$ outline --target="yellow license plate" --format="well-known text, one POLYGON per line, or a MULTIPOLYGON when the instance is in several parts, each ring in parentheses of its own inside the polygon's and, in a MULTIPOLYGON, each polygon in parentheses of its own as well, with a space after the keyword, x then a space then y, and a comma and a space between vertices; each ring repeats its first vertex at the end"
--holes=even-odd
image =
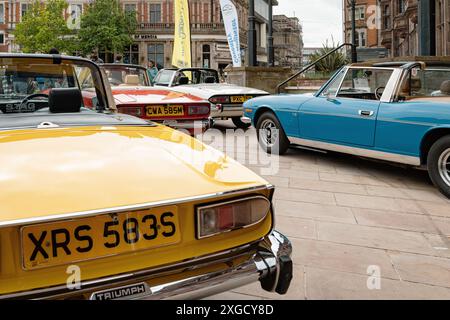
POLYGON ((149 117, 161 117, 180 116, 184 116, 184 107, 181 105, 174 105, 162 106, 159 105, 155 106, 147 106, 146 111, 146 115, 149 117))
POLYGON ((149 249, 151 248, 175 244, 181 241, 178 214, 176 205, 167 207, 155 208, 140 211, 96 216, 87 218, 27 226, 21 228, 23 269, 27 270, 70 263, 149 249))
POLYGON ((231 103, 243 103, 252 98, 253 97, 247 96, 233 96, 235 97, 231 97, 231 103))

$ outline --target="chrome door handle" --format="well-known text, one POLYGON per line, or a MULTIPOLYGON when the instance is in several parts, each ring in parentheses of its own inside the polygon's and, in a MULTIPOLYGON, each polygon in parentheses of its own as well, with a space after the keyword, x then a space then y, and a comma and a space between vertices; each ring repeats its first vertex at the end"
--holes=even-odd
POLYGON ((359 110, 359 115, 365 117, 372 117, 374 115, 374 111, 366 110, 359 110))

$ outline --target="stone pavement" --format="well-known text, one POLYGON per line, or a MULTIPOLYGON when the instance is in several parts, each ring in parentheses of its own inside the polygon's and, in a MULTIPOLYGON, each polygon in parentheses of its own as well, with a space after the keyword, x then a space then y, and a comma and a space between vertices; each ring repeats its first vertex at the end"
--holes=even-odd
MULTIPOLYGON (((291 149, 287 154, 274 160, 279 162, 279 172, 274 175, 263 176, 276 186, 275 201, 276 229, 287 235, 293 244, 294 278, 287 296, 281 296, 263 291, 257 283, 212 297, 210 299, 450 299, 450 202, 433 187, 426 172, 334 153, 322 153, 299 149, 291 149), (375 277, 368 277, 375 271, 375 277), (380 278, 376 277, 378 271, 380 278)), ((258 149, 255 132, 245 146, 235 146, 234 157, 245 154, 257 155, 258 149)), ((261 175, 261 165, 249 164, 247 160, 242 162, 257 173, 261 175)), ((228 122, 218 124, 222 131, 233 126, 228 122)))

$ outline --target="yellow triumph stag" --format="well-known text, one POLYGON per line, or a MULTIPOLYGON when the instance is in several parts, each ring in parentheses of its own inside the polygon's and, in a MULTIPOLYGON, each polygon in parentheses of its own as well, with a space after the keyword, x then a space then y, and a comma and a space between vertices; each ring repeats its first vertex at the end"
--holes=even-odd
POLYGON ((200 298, 260 280, 264 290, 285 294, 292 278, 291 244, 284 236, 274 230, 274 214, 271 202, 274 188, 257 175, 221 153, 184 134, 166 127, 115 112, 114 100, 104 74, 96 65, 86 60, 70 57, 38 55, 2 55, 0 62, 0 299, 145 299, 200 298), (91 73, 88 95, 78 81, 78 76, 91 73), (84 105, 95 106, 93 111, 84 105))

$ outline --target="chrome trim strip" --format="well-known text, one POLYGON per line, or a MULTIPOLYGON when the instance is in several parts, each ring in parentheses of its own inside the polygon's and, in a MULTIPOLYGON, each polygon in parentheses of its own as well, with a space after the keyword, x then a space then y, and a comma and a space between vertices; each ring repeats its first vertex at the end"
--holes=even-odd
POLYGON ((139 204, 92 210, 86 211, 57 214, 41 217, 30 218, 5 221, 0 221, 0 227, 8 227, 20 225, 22 226, 32 224, 60 220, 65 220, 77 218, 83 218, 98 215, 105 214, 118 213, 126 211, 134 211, 143 210, 156 207, 180 204, 181 203, 196 201, 201 201, 223 196, 230 196, 253 192, 273 188, 271 184, 264 185, 258 186, 235 190, 202 195, 182 198, 158 201, 140 204, 139 204))
POLYGON ((405 164, 415 166, 420 166, 421 162, 419 157, 409 156, 368 149, 347 146, 314 140, 310 140, 293 137, 288 137, 291 143, 314 148, 327 150, 344 153, 350 154, 363 157, 378 159, 393 162, 405 164))
POLYGON ((216 204, 209 204, 201 205, 196 207, 196 233, 197 239, 203 239, 212 237, 217 235, 222 234, 241 229, 245 229, 256 225, 263 221, 269 213, 271 208, 271 203, 266 197, 260 196, 253 196, 249 197, 222 202, 214 203, 216 204), (234 203, 238 203, 247 201, 256 199, 262 199, 267 202, 267 210, 263 217, 257 221, 247 225, 241 227, 233 228, 226 230, 203 236, 200 235, 201 215, 200 210, 205 209, 218 207, 234 203))

